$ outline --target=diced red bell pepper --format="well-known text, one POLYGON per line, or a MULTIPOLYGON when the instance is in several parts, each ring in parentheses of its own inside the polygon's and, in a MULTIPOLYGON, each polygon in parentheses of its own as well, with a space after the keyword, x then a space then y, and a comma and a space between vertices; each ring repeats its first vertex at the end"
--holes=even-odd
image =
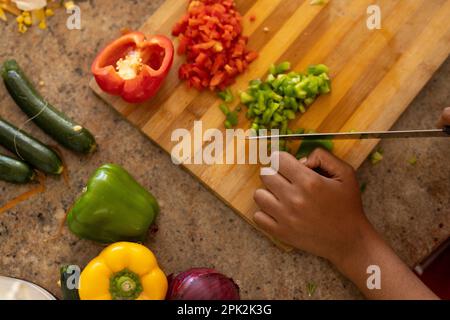
POLYGON ((196 64, 200 65, 204 64, 204 63, 208 58, 208 56, 204 53, 202 52, 196 57, 195 62, 196 64))
POLYGON ((231 77, 237 74, 239 72, 236 70, 237 69, 233 67, 228 64, 227 63, 224 67, 225 71, 227 72, 230 77, 231 77))
POLYGON ((188 14, 185 14, 181 19, 174 27, 172 30, 172 32, 174 36, 178 36, 180 34, 185 31, 188 24, 189 16, 188 14))
POLYGON ((223 65, 225 65, 226 61, 226 57, 225 54, 220 54, 218 55, 217 55, 214 61, 213 65, 211 69, 211 73, 214 74, 216 74, 223 65))
POLYGON ((190 77, 189 83, 191 86, 199 90, 201 90, 202 86, 201 79, 199 77, 195 76, 191 78, 190 77))
POLYGON ((210 87, 213 88, 217 87, 220 83, 222 83, 225 77, 225 73, 224 72, 220 72, 216 74, 215 74, 211 80, 210 83, 210 87))
POLYGON ((242 61, 243 60, 237 59, 235 59, 236 66, 239 73, 243 72, 244 68, 242 61))
POLYGON ((177 51, 178 54, 180 55, 185 54, 189 39, 181 35, 179 38, 179 45, 177 51))
POLYGON ((245 59, 248 63, 250 63, 255 60, 258 56, 258 53, 254 51, 249 52, 246 56, 245 59))
POLYGON ((249 63, 256 59, 258 54, 246 48, 248 39, 242 35, 242 17, 236 9, 233 0, 190 0, 187 14, 173 27, 172 34, 179 37, 178 54, 186 54, 186 61, 179 69, 179 78, 188 81, 189 86, 199 89, 221 90, 233 83, 236 76, 245 71, 249 63))
POLYGON ((142 32, 130 32, 117 39, 105 47, 98 55, 91 66, 91 70, 95 78, 97 83, 102 90, 110 94, 120 96, 126 101, 132 103, 142 103, 155 95, 169 71, 173 61, 173 53, 174 49, 172 43, 167 37, 159 35, 154 35, 147 38, 142 32), (136 75, 131 78, 124 78, 116 69, 118 62, 128 58, 132 54, 139 56, 139 63, 136 69, 136 75))

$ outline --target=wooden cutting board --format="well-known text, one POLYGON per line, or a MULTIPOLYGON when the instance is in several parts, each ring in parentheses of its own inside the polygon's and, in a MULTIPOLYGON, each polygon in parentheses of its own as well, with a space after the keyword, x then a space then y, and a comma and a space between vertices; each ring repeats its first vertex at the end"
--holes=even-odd
MULTIPOLYGON (((310 64, 323 63, 329 66, 332 79, 332 93, 319 98, 304 115, 291 122, 290 128, 305 128, 323 132, 358 130, 388 130, 395 122, 438 67, 448 57, 450 50, 450 0, 415 0, 401 1, 383 0, 375 1, 381 9, 381 30, 369 30, 366 25, 368 7, 374 0, 330 0, 327 5, 311 5, 309 0, 236 0, 237 7, 243 16, 244 33, 249 36, 249 47, 261 53, 259 58, 251 64, 249 70, 238 78, 232 89, 234 93, 245 89, 249 80, 263 77, 271 64, 288 60, 295 70, 302 71, 310 64), (257 17, 253 23, 248 18, 253 15, 257 17)), ((223 129, 224 116, 218 107, 219 101, 214 94, 207 92, 200 93, 178 80, 177 72, 184 58, 177 56, 170 74, 156 97, 149 102, 141 105, 130 105, 117 98, 103 93, 93 80, 91 86, 95 92, 157 144, 169 153, 176 142, 171 142, 172 130, 179 128, 192 129, 194 120, 203 120, 203 130, 210 128, 223 129)), ((257 208, 252 197, 255 189, 261 187, 258 165, 184 165, 188 170, 206 186, 250 223, 257 208)), ((144 33, 170 35, 172 26, 186 12, 187 0, 167 0, 146 22, 140 29, 144 33)), ((357 169, 379 141, 339 141, 335 143, 335 154, 352 164, 357 169)), ((248 122, 241 111, 238 127, 248 128, 248 122)))

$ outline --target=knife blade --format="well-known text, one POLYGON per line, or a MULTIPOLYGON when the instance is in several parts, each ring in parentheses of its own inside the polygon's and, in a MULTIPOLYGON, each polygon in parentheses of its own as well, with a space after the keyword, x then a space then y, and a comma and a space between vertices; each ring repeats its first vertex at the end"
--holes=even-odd
POLYGON ((349 139, 381 139, 404 138, 435 138, 450 137, 450 126, 447 126, 442 129, 412 130, 388 131, 379 131, 357 132, 348 132, 326 133, 317 133, 295 134, 272 135, 254 136, 249 136, 245 138, 249 140, 258 139, 270 139, 274 138, 295 140, 306 139, 338 139, 342 140, 349 139))

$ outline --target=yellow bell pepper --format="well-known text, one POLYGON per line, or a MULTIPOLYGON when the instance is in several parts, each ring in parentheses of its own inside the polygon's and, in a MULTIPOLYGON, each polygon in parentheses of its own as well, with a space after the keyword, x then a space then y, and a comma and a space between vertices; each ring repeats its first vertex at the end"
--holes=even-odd
POLYGON ((1 7, 0 8, 0 19, 4 21, 7 21, 7 15, 6 17, 5 13, 1 7))
POLYGON ((168 286, 167 278, 164 273, 159 267, 156 259, 154 255, 149 249, 142 245, 136 243, 126 242, 119 242, 111 245, 106 248, 84 268, 80 276, 79 291, 80 300, 161 300, 165 298, 168 286))

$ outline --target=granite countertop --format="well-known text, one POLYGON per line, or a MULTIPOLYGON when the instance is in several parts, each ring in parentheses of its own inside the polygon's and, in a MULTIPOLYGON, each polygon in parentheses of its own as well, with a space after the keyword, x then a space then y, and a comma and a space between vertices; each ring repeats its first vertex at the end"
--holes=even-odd
MULTIPOLYGON (((213 267, 234 278, 240 285, 243 298, 258 299, 309 299, 306 288, 308 282, 314 282, 318 287, 312 298, 325 299, 357 299, 362 297, 358 290, 327 261, 303 252, 284 253, 239 217, 184 170, 172 164, 170 157, 124 120, 89 89, 90 65, 99 48, 118 35, 121 28, 138 28, 163 1, 144 0, 140 1, 81 1, 82 30, 68 30, 65 26, 67 16, 62 10, 49 20, 49 29, 44 31, 34 28, 22 35, 17 33, 15 23, 1 24, 0 61, 15 57, 35 82, 44 81, 40 89, 43 95, 69 115, 89 128, 95 135, 100 147, 98 152, 88 158, 63 150, 70 173, 70 182, 67 186, 62 179, 48 178, 46 192, 25 202, 0 216, 0 274, 30 280, 61 296, 57 284, 60 265, 66 263, 84 265, 101 251, 102 247, 91 242, 79 239, 66 229, 57 240, 53 238, 66 211, 80 192, 92 172, 100 165, 109 162, 121 164, 160 200, 163 209, 157 221, 158 231, 151 234, 146 244, 156 255, 162 267, 168 274, 194 267, 213 267)), ((384 160, 375 167, 366 161, 358 171, 359 181, 368 183, 363 198, 366 213, 375 226, 400 256, 411 266, 428 253, 434 245, 450 235, 449 140, 383 141, 380 145, 384 151, 384 160), (406 162, 413 155, 417 155, 417 163, 414 167, 406 162)), ((450 104, 450 59, 447 59, 397 123, 394 128, 426 128, 434 126, 441 110, 450 104)), ((21 124, 27 119, 10 98, 3 85, 0 85, 0 115, 14 123, 21 124)), ((0 182, 0 205, 29 188, 0 182)), ((30 122, 24 129, 49 144, 55 143, 30 122)))

